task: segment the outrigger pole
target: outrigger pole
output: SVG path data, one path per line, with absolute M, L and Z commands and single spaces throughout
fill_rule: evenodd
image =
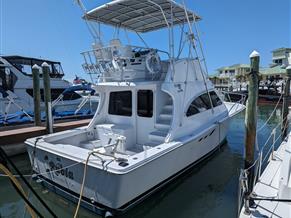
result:
M 212 100 L 208 89 L 205 76 L 203 72 L 203 68 L 200 61 L 199 56 L 197 49 L 197 47 L 195 41 L 195 37 L 190 20 L 188 14 L 186 7 L 185 1 L 183 1 L 185 14 L 189 28 L 190 34 L 189 38 L 190 42 L 191 45 L 192 43 L 193 50 L 194 50 L 197 57 L 199 66 L 203 80 L 208 96 L 209 100 L 211 104 L 212 113 L 214 113 L 214 108 Z M 200 49 L 202 54 L 205 67 L 205 69 L 208 76 L 207 68 L 205 60 L 204 54 L 201 43 L 200 38 L 196 24 L 196 18 L 194 15 L 193 20 L 194 25 L 195 23 L 195 29 L 197 33 L 197 35 L 198 41 L 200 45 Z
M 76 2 L 80 7 L 82 11 L 84 14 L 84 19 L 87 27 L 90 33 L 96 42 L 98 40 L 100 44 L 101 43 L 102 44 L 100 27 L 100 23 L 98 23 L 99 27 L 99 29 L 98 27 L 99 33 L 95 28 L 92 24 L 91 24 L 87 18 L 87 10 L 84 5 L 82 1 L 83 0 L 76 0 Z M 97 37 L 97 40 L 96 39 Z
M 174 49 L 174 42 L 173 25 L 173 12 L 172 1 L 171 4 L 171 25 L 170 25 L 164 12 L 161 6 L 154 2 L 150 0 L 147 0 L 148 2 L 153 4 L 159 8 L 161 12 L 166 24 L 168 28 L 169 40 L 169 45 L 170 61 L 171 73 L 172 71 L 171 78 L 172 82 L 173 80 L 173 78 L 175 73 L 174 62 L 175 64 Z

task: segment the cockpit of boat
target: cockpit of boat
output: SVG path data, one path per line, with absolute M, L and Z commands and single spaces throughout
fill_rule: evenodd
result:
M 114 84 L 110 87 L 106 86 L 110 91 L 104 93 L 100 93 L 101 98 L 98 110 L 99 116 L 97 115 L 92 121 L 89 128 L 77 134 L 68 132 L 66 137 L 63 133 L 61 138 L 57 135 L 47 139 L 55 144 L 70 144 L 81 148 L 90 150 L 99 149 L 109 152 L 110 148 L 113 153 L 131 155 L 146 150 L 161 143 L 165 138 L 170 125 L 172 113 L 172 99 L 158 88 L 162 85 L 159 81 L 154 83 L 146 84 L 127 83 L 122 86 Z M 159 121 L 162 129 L 164 130 L 163 135 L 150 137 L 151 133 L 155 131 L 156 119 L 160 119 Z M 98 88 L 101 90 L 106 87 L 99 84 Z M 162 113 L 164 117 L 160 117 L 156 115 Z M 159 100 L 161 104 L 156 103 Z

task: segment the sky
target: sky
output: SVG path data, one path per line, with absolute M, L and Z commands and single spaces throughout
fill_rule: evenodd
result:
M 291 0 L 185 0 L 187 6 L 201 16 L 202 20 L 199 24 L 200 34 L 210 75 L 220 67 L 240 63 L 249 63 L 249 54 L 256 49 L 261 55 L 261 67 L 267 67 L 271 61 L 271 50 L 282 47 L 291 47 Z M 87 79 L 88 77 L 82 69 L 83 57 L 79 54 L 83 51 L 90 50 L 93 39 L 84 21 L 81 17 L 83 13 L 74 0 L 0 0 L 0 55 L 19 55 L 49 59 L 62 62 L 63 68 L 66 74 L 65 79 L 72 80 L 76 74 Z M 155 33 L 148 33 L 143 36 L 150 47 L 168 50 L 167 33 L 163 30 Z M 107 2 L 106 0 L 82 0 L 88 10 Z M 110 28 L 105 28 L 102 33 L 105 38 L 112 38 L 112 32 Z M 141 44 L 135 36 L 131 42 Z M 125 34 L 121 35 L 121 39 L 126 42 Z M 175 40 L 179 39 L 179 34 L 175 34 Z

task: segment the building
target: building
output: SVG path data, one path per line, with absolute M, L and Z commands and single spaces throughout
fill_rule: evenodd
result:
M 246 76 L 250 71 L 250 65 L 246 64 L 235 64 L 230 66 L 224 67 L 217 69 L 218 73 L 218 77 L 221 78 L 227 78 L 231 80 L 237 80 L 238 78 L 242 78 Z
M 284 79 L 286 75 L 286 68 L 290 63 L 291 65 L 291 48 L 279 48 L 272 51 L 272 62 L 268 68 L 265 68 L 260 70 L 261 78 L 263 80 L 272 80 L 270 81 L 276 80 L 278 81 Z
M 269 67 L 264 68 L 260 68 L 260 80 L 264 80 L 279 81 L 285 78 L 286 72 L 286 68 L 291 62 L 291 48 L 279 48 L 272 51 L 272 62 Z M 217 73 L 209 77 L 215 84 L 229 84 L 233 85 L 235 83 L 240 82 L 238 83 L 246 82 L 248 73 L 250 73 L 250 65 L 246 64 L 236 64 L 231 66 L 223 67 L 217 69 Z
M 246 64 L 237 64 L 229 66 L 228 66 L 217 69 L 217 73 L 214 75 L 209 77 L 215 85 L 216 84 L 221 84 L 221 85 L 225 84 L 225 85 L 230 83 L 237 82 L 242 82 L 246 81 L 247 75 L 250 71 L 250 65 Z
M 290 64 L 291 64 L 291 48 L 280 48 L 272 51 L 272 62 L 271 67 L 280 65 L 287 66 Z

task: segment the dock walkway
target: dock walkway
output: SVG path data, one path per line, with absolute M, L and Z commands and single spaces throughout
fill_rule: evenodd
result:
M 42 126 L 30 126 L 26 127 L 19 127 L 21 128 L 16 127 L 13 129 L 11 129 L 0 131 L 0 146 L 1 146 L 5 149 L 9 156 L 10 155 L 14 155 L 25 152 L 24 141 L 28 138 L 36 137 L 38 136 L 45 135 L 46 133 L 46 127 Z M 70 121 L 62 122 L 54 124 L 54 132 L 58 132 L 83 126 L 87 126 L 90 121 L 90 119 L 83 119 L 85 120 Z
M 253 190 L 257 198 L 272 199 L 291 199 L 289 195 L 291 194 L 290 190 L 291 184 L 289 184 L 290 170 L 290 166 L 289 162 L 291 161 L 290 148 L 291 150 L 291 137 L 289 133 L 287 143 L 285 140 L 273 154 L 273 158 L 270 158 L 269 163 L 260 177 Z M 265 200 L 255 200 L 255 208 L 250 208 L 250 214 L 245 214 L 245 208 L 242 208 L 240 218 L 263 217 L 282 217 L 286 218 L 291 217 L 291 207 L 290 203 L 284 202 L 273 201 Z M 285 192 L 282 196 L 282 191 Z

